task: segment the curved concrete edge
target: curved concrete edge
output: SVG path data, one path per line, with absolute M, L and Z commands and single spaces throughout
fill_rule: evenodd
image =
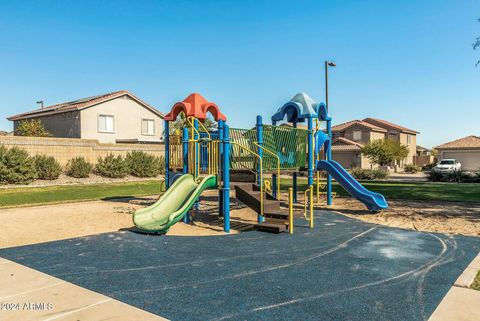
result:
M 42 320 L 46 321 L 55 320 L 130 320 L 163 321 L 167 319 L 161 317 L 98 293 L 81 287 L 6 259 L 0 258 L 0 302 L 2 306 L 0 313 L 0 320 Z
M 473 282 L 477 273 L 480 269 L 480 253 L 479 253 L 455 282 L 451 288 L 435 310 L 429 319 L 429 321 L 449 321 L 453 320 L 458 321 L 469 321 L 480 320 L 480 305 L 478 304 L 480 301 L 480 292 L 469 288 Z

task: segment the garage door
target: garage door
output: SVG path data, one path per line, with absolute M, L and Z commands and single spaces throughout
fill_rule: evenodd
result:
M 462 165 L 462 169 L 472 171 L 476 171 L 480 170 L 480 151 L 446 151 L 444 152 L 443 153 L 443 159 L 455 159 L 459 160 Z

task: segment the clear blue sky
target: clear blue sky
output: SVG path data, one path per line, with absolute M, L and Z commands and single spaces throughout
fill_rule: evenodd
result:
M 367 117 L 381 118 L 421 131 L 418 143 L 428 147 L 471 134 L 480 135 L 480 66 L 475 69 L 475 61 L 480 58 L 480 50 L 473 51 L 471 45 L 480 33 L 480 2 L 476 0 L 384 1 L 108 1 L 0 1 L 0 129 L 11 130 L 12 124 L 6 120 L 7 116 L 35 108 L 35 101 L 43 99 L 47 105 L 122 89 L 128 89 L 165 113 L 172 104 L 194 91 L 217 103 L 228 117 L 231 126 L 244 127 L 253 125 L 258 112 L 268 119 L 279 106 L 298 92 L 305 92 L 317 100 L 324 102 L 323 60 L 333 59 L 339 66 L 330 72 L 330 104 L 335 123 Z

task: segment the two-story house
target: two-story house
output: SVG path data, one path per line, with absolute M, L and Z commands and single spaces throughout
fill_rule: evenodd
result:
M 163 114 L 127 90 L 105 94 L 76 100 L 64 103 L 57 104 L 12 116 L 7 119 L 14 122 L 15 132 L 20 122 L 33 119 L 41 121 L 46 130 L 54 137 L 69 138 L 95 139 L 102 143 L 160 143 L 163 130 Z
M 369 159 L 361 153 L 361 149 L 367 142 L 379 139 L 392 139 L 398 141 L 402 144 L 408 146 L 409 150 L 408 157 L 405 159 L 404 164 L 413 164 L 416 153 L 416 136 L 419 132 L 407 128 L 387 121 L 373 118 L 366 118 L 362 120 L 354 120 L 334 126 L 332 128 L 332 158 L 338 162 L 343 166 L 347 168 L 355 167 L 366 168 L 371 168 L 372 165 Z

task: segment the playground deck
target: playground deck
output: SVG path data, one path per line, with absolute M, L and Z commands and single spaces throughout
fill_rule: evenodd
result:
M 299 220 L 294 235 L 251 232 L 228 236 L 194 237 L 150 236 L 128 232 L 119 232 L 0 250 L 0 256 L 172 320 L 236 320 L 241 319 L 270 320 L 274 319 L 303 320 L 323 319 L 328 320 L 425 320 L 430 316 L 456 279 L 480 249 L 480 241 L 476 238 L 417 232 L 391 228 L 360 222 L 334 213 L 316 212 L 316 229 L 312 230 Z

